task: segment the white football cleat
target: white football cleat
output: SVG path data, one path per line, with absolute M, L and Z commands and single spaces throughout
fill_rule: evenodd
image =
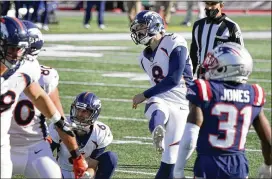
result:
M 164 130 L 163 126 L 159 125 L 154 129 L 153 133 L 152 131 L 153 144 L 158 152 L 161 153 L 164 151 L 163 144 L 162 146 L 163 142 L 162 144 L 165 134 L 165 128 Z
M 84 28 L 89 29 L 90 27 L 90 25 L 88 24 L 84 24 Z
M 100 24 L 99 27 L 102 31 L 103 30 L 107 27 L 103 24 Z
M 42 29 L 46 31 L 49 31 L 49 29 L 48 25 L 43 25 Z
M 267 178 L 271 179 L 272 177 L 272 169 L 271 165 L 269 166 L 268 166 L 265 164 L 263 164 L 259 169 L 259 177 L 258 178 L 262 179 Z

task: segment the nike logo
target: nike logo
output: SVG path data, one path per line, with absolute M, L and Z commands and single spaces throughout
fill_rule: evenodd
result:
M 37 154 L 41 151 L 43 150 L 41 149 L 42 150 L 34 151 L 35 154 Z

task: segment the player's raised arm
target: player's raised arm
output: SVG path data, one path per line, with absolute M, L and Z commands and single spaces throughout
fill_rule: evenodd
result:
M 259 171 L 259 177 L 262 178 L 270 178 L 272 177 L 271 170 L 272 159 L 271 146 L 271 139 L 272 141 L 271 134 L 271 126 L 265 115 L 263 109 L 255 119 L 254 118 L 253 125 L 261 141 L 262 151 L 262 152 L 264 159 L 264 163 L 261 167 Z

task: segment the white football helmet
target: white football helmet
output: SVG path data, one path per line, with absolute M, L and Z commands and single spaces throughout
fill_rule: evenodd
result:
M 210 52 L 208 52 L 205 59 L 202 64 L 202 67 L 205 68 L 205 79 L 208 80 L 213 79 L 211 80 L 230 81 L 240 83 L 246 83 L 253 69 L 253 61 L 251 56 L 247 50 L 242 46 L 239 44 L 231 42 L 227 42 L 229 43 L 225 43 L 218 46 Z

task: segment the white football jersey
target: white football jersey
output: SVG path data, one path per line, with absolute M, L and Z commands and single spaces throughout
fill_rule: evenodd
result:
M 152 86 L 154 86 L 158 83 L 166 76 L 167 76 L 169 68 L 169 58 L 172 51 L 178 46 L 182 46 L 186 48 L 187 50 L 186 59 L 190 58 L 189 57 L 189 53 L 187 47 L 187 43 L 185 39 L 181 36 L 176 34 L 166 34 L 163 38 L 159 45 L 155 54 L 154 58 L 152 57 L 149 59 L 145 57 L 144 52 L 145 51 L 142 52 L 139 58 L 139 63 L 140 65 L 150 78 L 150 82 Z M 186 94 L 187 88 L 186 90 L 185 80 L 182 78 L 177 86 L 166 92 L 156 95 L 156 97 L 158 97 L 170 102 L 173 102 L 181 104 L 188 105 L 188 101 L 186 99 Z M 187 60 L 190 62 L 191 64 L 191 60 Z
M 37 82 L 40 77 L 40 68 L 39 63 L 37 60 L 29 58 L 28 60 L 24 60 L 19 68 L 9 77 L 8 77 L 5 81 L 3 77 L 1 77 L 1 95 L 0 99 L 1 107 L 0 105 L 1 121 L 1 146 L 5 144 L 9 139 L 9 135 L 8 132 L 10 128 L 11 123 L 14 109 L 17 104 L 20 95 L 24 90 L 27 86 L 33 82 Z
M 24 93 L 22 93 L 19 98 L 19 100 L 14 110 L 12 123 L 9 131 L 10 137 L 11 146 L 31 146 L 42 140 L 47 136 L 48 132 L 48 128 L 43 115 L 41 118 L 41 113 L 32 103 Z M 40 66 L 41 72 L 40 70 L 41 75 L 39 81 L 40 86 L 44 89 L 47 94 L 49 94 L 58 86 L 59 78 L 58 72 L 53 68 L 41 65 Z
M 80 151 L 84 156 L 86 158 L 90 157 L 92 153 L 95 149 L 98 149 L 103 148 L 107 146 L 112 142 L 113 138 L 110 128 L 105 124 L 101 122 L 97 121 L 94 122 L 92 132 L 88 135 L 81 141 L 80 142 L 78 137 L 77 140 L 79 146 L 80 150 Z M 70 153 L 65 145 L 61 140 L 56 130 L 55 129 L 54 124 L 51 123 L 49 126 L 49 133 L 51 137 L 54 142 L 60 144 L 60 148 L 58 149 L 57 158 L 60 167 L 65 170 L 68 171 L 73 171 L 73 166 L 71 162 L 71 157 Z

